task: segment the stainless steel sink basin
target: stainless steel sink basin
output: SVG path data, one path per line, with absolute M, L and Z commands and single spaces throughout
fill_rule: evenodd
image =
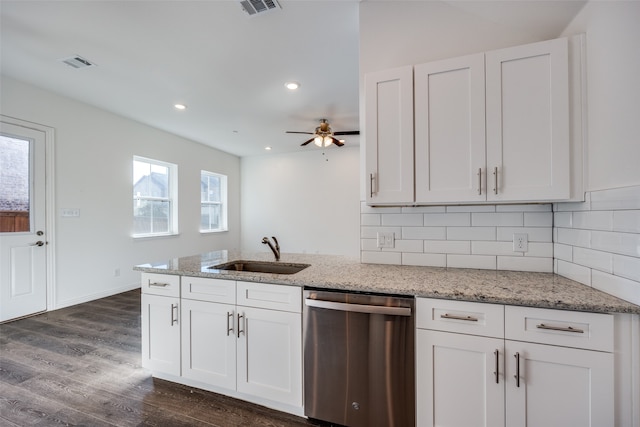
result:
M 225 270 L 251 272 L 279 274 L 294 274 L 310 266 L 309 264 L 281 263 L 283 262 L 254 261 L 246 260 L 235 260 L 233 261 L 208 267 L 210 269 Z

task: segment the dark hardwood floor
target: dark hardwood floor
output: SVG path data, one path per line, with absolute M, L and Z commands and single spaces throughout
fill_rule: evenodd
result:
M 243 402 L 220 395 L 152 378 L 141 366 L 140 319 L 140 292 L 136 290 L 106 298 L 0 325 L 0 426 L 45 426 L 62 425 L 85 426 L 267 426 L 298 427 L 315 425 L 305 419 Z

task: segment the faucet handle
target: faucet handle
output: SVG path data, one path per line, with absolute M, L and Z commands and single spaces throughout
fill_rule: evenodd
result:
M 277 248 L 279 248 L 279 245 L 277 240 L 275 236 L 272 236 L 273 241 L 274 241 Z

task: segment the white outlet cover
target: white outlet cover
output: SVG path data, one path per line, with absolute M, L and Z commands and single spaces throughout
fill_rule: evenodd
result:
M 528 252 L 528 234 L 526 233 L 514 233 L 513 236 L 513 251 L 516 252 Z

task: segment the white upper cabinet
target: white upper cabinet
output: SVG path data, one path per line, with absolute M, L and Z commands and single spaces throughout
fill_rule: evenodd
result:
M 563 38 L 554 40 L 499 50 L 486 53 L 486 125 L 487 134 L 488 200 L 496 201 L 529 200 L 565 200 L 570 198 L 570 154 L 569 121 L 568 40 Z
M 368 74 L 365 78 L 366 108 L 366 147 L 367 201 L 371 204 L 412 203 L 414 199 L 413 154 L 413 73 L 411 65 L 405 67 Z
M 369 74 L 365 78 L 367 203 L 371 205 L 414 205 L 440 203 L 527 202 L 543 202 L 565 200 L 582 200 L 582 133 L 576 121 L 581 116 L 570 112 L 570 107 L 578 110 L 582 108 L 579 66 L 574 63 L 581 61 L 582 37 L 553 40 Z M 574 51 L 570 64 L 569 43 Z M 415 136 L 412 132 L 412 120 L 415 125 Z
M 485 164 L 485 84 L 484 53 L 415 66 L 414 70 L 415 86 L 415 164 L 416 202 L 439 202 L 480 201 L 486 200 L 486 192 L 483 188 Z

